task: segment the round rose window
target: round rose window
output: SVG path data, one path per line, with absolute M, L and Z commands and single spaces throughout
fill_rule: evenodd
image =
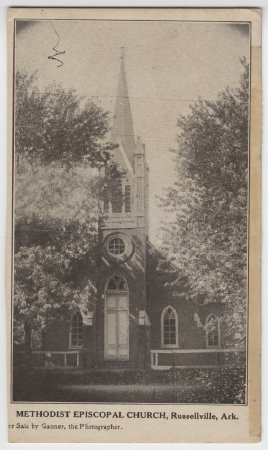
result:
M 119 237 L 115 237 L 115 238 L 110 239 L 107 246 L 108 251 L 111 255 L 118 256 L 122 255 L 124 254 L 126 249 L 124 240 L 123 239 Z

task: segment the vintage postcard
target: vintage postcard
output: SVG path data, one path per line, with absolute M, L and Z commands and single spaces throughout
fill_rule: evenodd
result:
M 9 440 L 13 442 L 255 442 L 260 441 L 260 255 L 261 11 L 257 9 L 98 9 L 10 8 L 9 16 L 9 206 L 7 268 L 9 399 Z

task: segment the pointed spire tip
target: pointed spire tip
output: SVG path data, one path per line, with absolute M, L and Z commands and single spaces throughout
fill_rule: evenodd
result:
M 125 50 L 123 46 L 121 48 L 121 54 L 120 59 L 123 60 L 124 58 L 124 50 Z

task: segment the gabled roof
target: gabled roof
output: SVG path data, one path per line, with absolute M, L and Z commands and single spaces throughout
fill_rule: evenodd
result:
M 121 62 L 119 80 L 117 95 L 116 100 L 115 110 L 113 118 L 113 124 L 111 136 L 111 140 L 113 143 L 122 144 L 124 151 L 128 158 L 130 163 L 133 168 L 134 162 L 135 142 L 134 135 L 131 111 L 128 93 L 127 83 L 124 64 L 124 58 L 123 53 L 121 57 Z M 116 153 L 121 151 L 119 149 L 115 149 L 114 152 L 115 156 L 115 160 L 117 160 Z
M 146 244 L 149 249 L 152 250 L 160 256 L 158 257 L 163 257 L 163 255 L 161 251 L 148 240 L 150 239 L 147 239 Z M 171 261 L 167 259 L 167 263 L 169 264 L 170 268 L 172 268 L 174 270 L 178 270 L 179 268 Z

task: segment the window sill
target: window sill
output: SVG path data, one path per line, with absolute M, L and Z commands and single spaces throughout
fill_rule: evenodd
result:
M 161 345 L 161 349 L 180 349 L 180 347 L 176 344 L 172 345 Z

